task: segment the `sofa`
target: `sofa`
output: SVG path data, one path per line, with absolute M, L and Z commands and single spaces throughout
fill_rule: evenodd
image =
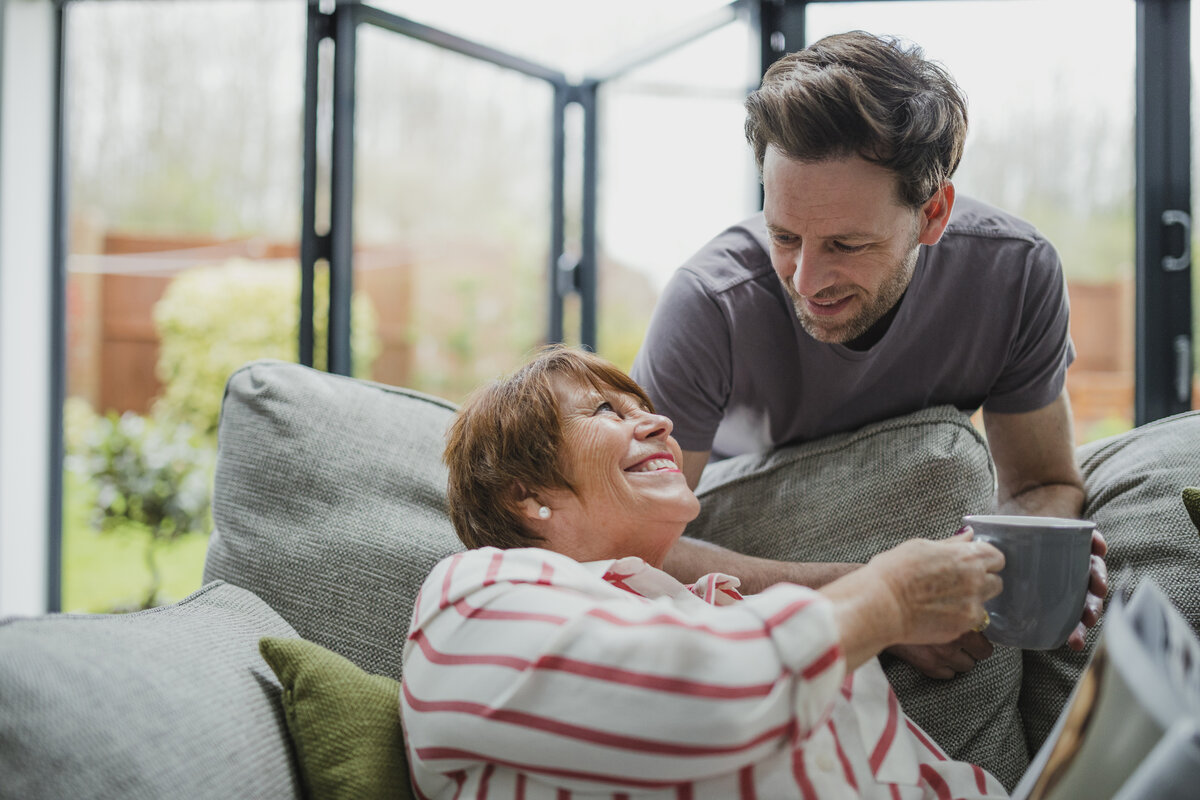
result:
M 57 614 L 0 620 L 0 798 L 410 797 L 397 699 L 401 652 L 417 587 L 435 562 L 461 548 L 447 516 L 441 446 L 454 404 L 417 392 L 334 375 L 279 361 L 257 361 L 231 375 L 223 402 L 213 497 L 213 525 L 201 588 L 173 605 L 122 615 Z M 953 534 L 963 515 L 991 510 L 996 480 L 986 443 L 967 417 L 952 408 L 935 408 L 816 442 L 711 465 L 699 489 L 703 510 L 687 534 L 770 557 L 858 561 L 911 536 Z M 1184 489 L 1200 485 L 1200 413 L 1191 411 L 1078 449 L 1087 488 L 1087 514 L 1109 539 L 1110 585 L 1126 592 L 1148 578 L 1158 584 L 1193 630 L 1200 630 L 1200 535 L 1183 499 Z M 885 656 L 885 667 L 905 709 L 954 756 L 981 763 L 1012 788 L 1054 724 L 1104 627 L 1091 631 L 1088 651 L 1023 652 L 1002 647 L 968 674 L 936 682 Z M 1200 498 L 1189 500 L 1200 519 Z

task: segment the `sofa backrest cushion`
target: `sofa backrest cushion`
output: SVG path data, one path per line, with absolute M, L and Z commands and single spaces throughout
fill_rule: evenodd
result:
M 945 538 L 962 526 L 962 516 L 993 509 L 996 475 L 986 443 L 965 414 L 947 405 L 868 425 L 856 431 L 777 450 L 764 455 L 743 456 L 707 465 L 698 488 L 702 510 L 685 534 L 756 556 L 783 560 L 865 562 L 874 555 L 912 538 Z M 885 654 L 881 660 L 906 713 L 954 757 L 982 765 L 1011 789 L 1029 761 L 1017 701 L 1021 684 L 1021 651 L 998 646 L 993 656 L 977 664 L 973 670 L 946 682 L 927 678 L 909 665 Z M 969 713 L 947 713 L 947 709 L 969 709 Z
M 1200 632 L 1200 537 L 1182 498 L 1184 488 L 1200 486 L 1200 411 L 1191 411 L 1161 419 L 1120 434 L 1081 446 L 1076 452 L 1086 489 L 1083 517 L 1093 520 L 1108 543 L 1107 565 L 1110 591 L 1131 591 L 1143 581 L 1150 580 L 1162 591 L 1194 631 Z M 1028 651 L 1024 660 L 1025 678 L 1021 706 L 1031 748 L 1039 747 L 1051 730 L 1066 699 L 1087 664 L 1104 626 L 1104 620 L 1088 634 L 1088 648 L 1079 654 L 1062 648 L 1048 652 Z
M 174 605 L 123 615 L 52 615 L 34 618 L 11 618 L 0 622 L 0 799 L 27 800 L 70 798 L 168 798 L 230 797 L 301 798 L 301 787 L 282 710 L 280 684 L 257 650 L 261 636 L 295 636 L 294 630 L 251 592 L 220 582 L 210 584 Z
M 282 361 L 258 361 L 237 370 L 228 381 L 221 415 L 213 504 L 214 527 L 204 568 L 204 580 L 222 579 L 255 592 L 292 625 L 301 636 L 340 654 L 368 672 L 400 679 L 400 657 L 416 594 L 426 575 L 440 559 L 463 548 L 449 520 L 445 499 L 447 472 L 441 460 L 445 431 L 456 408 L 446 401 L 404 389 L 337 376 Z

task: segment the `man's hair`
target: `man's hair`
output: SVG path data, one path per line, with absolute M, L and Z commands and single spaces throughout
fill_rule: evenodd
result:
M 543 539 L 526 528 L 519 504 L 522 495 L 548 489 L 575 490 L 561 470 L 564 436 L 560 409 L 553 385 L 556 378 L 633 395 L 651 412 L 654 406 L 641 387 L 615 365 L 590 352 L 554 344 L 543 349 L 508 378 L 496 380 L 477 389 L 461 406 L 447 433 L 447 444 L 443 458 L 449 469 L 448 494 L 450 516 L 460 540 L 469 548 L 492 546 L 503 548 L 542 546 Z
M 772 146 L 789 159 L 810 162 L 856 155 L 897 173 L 898 200 L 909 206 L 920 207 L 953 175 L 961 158 L 967 127 L 966 100 L 954 80 L 940 65 L 925 59 L 923 49 L 860 31 L 829 36 L 800 51 L 782 57 L 767 70 L 760 87 L 746 99 L 745 135 L 753 148 L 760 175 L 767 147 Z

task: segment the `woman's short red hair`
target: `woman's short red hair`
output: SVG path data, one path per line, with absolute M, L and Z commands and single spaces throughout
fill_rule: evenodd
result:
M 651 412 L 654 407 L 642 388 L 618 367 L 591 352 L 560 345 L 547 346 L 509 377 L 497 380 L 478 388 L 461 406 L 448 432 L 444 460 L 449 469 L 448 496 L 451 519 L 459 537 L 468 548 L 491 546 L 503 548 L 542 546 L 544 540 L 526 528 L 518 504 L 522 496 L 553 488 L 575 491 L 561 470 L 563 440 L 562 417 L 553 386 L 555 378 L 564 377 L 573 381 L 636 396 Z

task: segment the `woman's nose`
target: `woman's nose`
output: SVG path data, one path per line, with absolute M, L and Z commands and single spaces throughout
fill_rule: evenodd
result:
M 641 412 L 636 431 L 639 438 L 646 439 L 669 436 L 673 429 L 673 424 L 668 417 L 650 412 Z

